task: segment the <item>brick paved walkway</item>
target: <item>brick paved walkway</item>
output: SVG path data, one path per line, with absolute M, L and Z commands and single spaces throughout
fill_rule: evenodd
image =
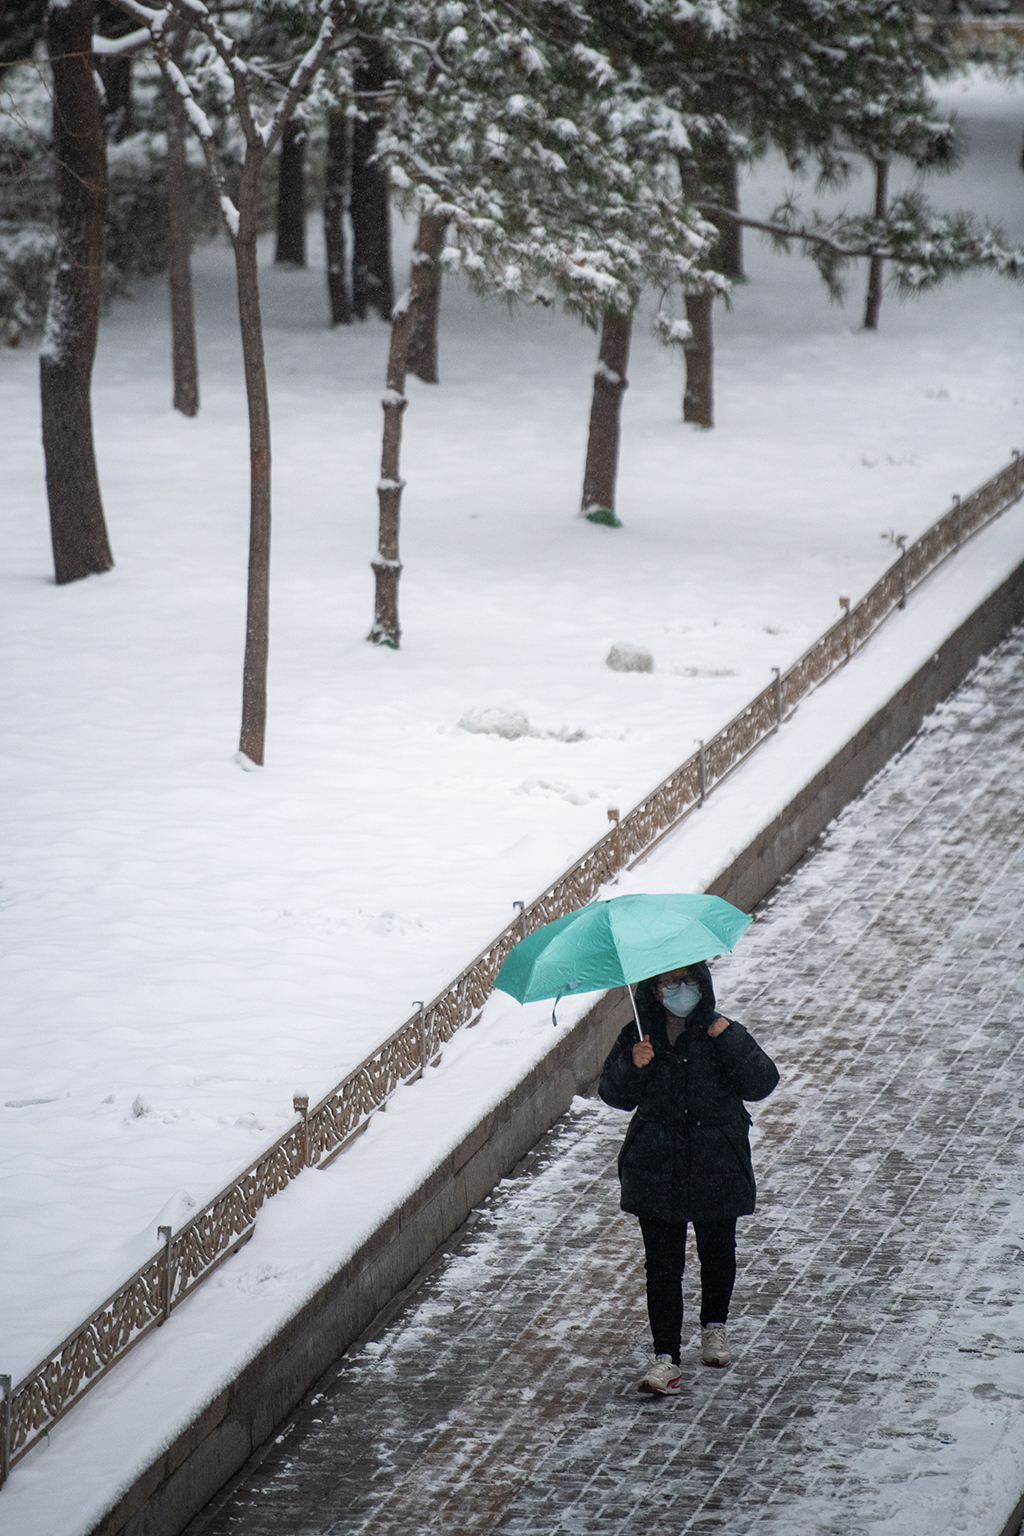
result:
M 651 1400 L 634 1392 L 647 1341 L 637 1222 L 618 1212 L 613 1160 L 628 1118 L 593 1101 L 578 1105 L 492 1197 L 447 1257 L 379 1336 L 351 1351 L 231 1493 L 194 1522 L 189 1536 L 464 1536 L 481 1531 L 523 1536 L 756 1531 L 764 1536 L 933 1536 L 944 1531 L 996 1536 L 1024 1483 L 1024 1094 L 1024 922 L 1024 777 L 1024 638 L 1015 637 L 933 719 L 918 741 L 841 818 L 760 915 L 737 955 L 715 966 L 722 1008 L 749 1024 L 784 1072 L 779 1091 L 755 1110 L 760 1209 L 740 1226 L 740 1272 L 730 1329 L 736 1361 L 726 1373 L 701 1368 L 696 1345 L 696 1276 L 688 1275 L 683 1391 L 677 1400 Z

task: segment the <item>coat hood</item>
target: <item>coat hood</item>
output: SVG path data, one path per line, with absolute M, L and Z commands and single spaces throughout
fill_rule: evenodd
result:
M 636 1005 L 643 1033 L 661 1037 L 666 1032 L 667 1012 L 656 996 L 654 990 L 656 979 L 652 977 L 640 982 L 636 988 Z M 702 961 L 692 964 L 688 968 L 694 980 L 701 988 L 701 999 L 687 1021 L 706 1029 L 711 1025 L 716 1011 L 714 988 L 708 963 Z

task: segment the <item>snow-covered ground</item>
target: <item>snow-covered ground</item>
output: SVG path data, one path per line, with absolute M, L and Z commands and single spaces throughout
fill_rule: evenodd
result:
M 1021 443 L 1020 368 L 1024 296 L 992 278 L 977 278 L 908 306 L 887 303 L 879 336 L 859 332 L 862 273 L 846 309 L 830 308 L 810 265 L 747 241 L 748 283 L 717 327 L 717 430 L 703 434 L 680 425 L 680 361 L 637 335 L 626 402 L 618 531 L 576 518 L 595 338 L 561 315 L 506 312 L 450 287 L 444 293 L 441 387 L 412 386 L 406 430 L 401 652 L 367 646 L 385 331 L 380 324 L 326 331 L 322 273 L 264 272 L 275 440 L 275 528 L 267 768 L 245 775 L 236 765 L 247 527 L 246 434 L 229 254 L 219 244 L 196 253 L 203 411 L 192 423 L 170 412 L 165 290 L 155 282 L 116 304 L 103 325 L 93 402 L 115 571 L 61 590 L 51 584 L 33 352 L 0 356 L 0 407 L 4 424 L 2 858 L 4 1048 L 0 1071 L 0 1133 L 5 1169 L 0 1250 L 0 1368 L 19 1376 L 135 1265 L 168 1203 L 205 1199 L 289 1121 L 295 1087 L 319 1095 L 467 961 L 508 917 L 606 828 L 606 806 L 626 809 L 835 618 L 839 593 L 858 597 L 893 557 L 885 532 L 916 534 Z M 935 196 L 999 216 L 1017 238 L 1024 236 L 1019 146 L 1024 97 L 983 82 L 951 92 L 977 147 Z M 497 707 L 525 713 L 533 733 L 512 741 L 459 728 L 468 712 Z M 614 674 L 603 665 L 611 642 L 649 645 L 654 674 Z M 786 179 L 770 166 L 757 169 L 744 196 L 752 212 L 770 209 Z M 1019 558 L 1024 540 L 1007 521 L 1001 559 Z
M 1024 1213 L 1024 1102 L 1019 1093 L 1024 987 L 1017 944 L 1024 893 L 1021 752 L 1024 741 L 1024 633 L 1018 629 L 928 721 L 918 737 L 831 826 L 814 852 L 765 904 L 739 946 L 712 967 L 721 1009 L 748 1025 L 781 1068 L 778 1090 L 752 1107 L 756 1125 L 757 1215 L 739 1222 L 739 1277 L 728 1324 L 734 1361 L 727 1372 L 699 1365 L 697 1255 L 690 1249 L 679 1398 L 654 1402 L 634 1390 L 650 1348 L 638 1223 L 621 1213 L 614 1165 L 628 1117 L 583 1099 L 476 1214 L 478 1219 L 389 1326 L 349 1350 L 227 1495 L 198 1521 L 194 1536 L 429 1536 L 448 1531 L 524 1536 L 697 1536 L 998 1536 L 1024 1487 L 1020 1405 L 1024 1381 L 1024 1277 L 1019 1240 Z M 689 868 L 688 825 L 631 875 L 670 889 Z M 833 684 L 807 705 L 816 714 Z
M 385 1114 L 372 1117 L 367 1131 L 325 1172 L 309 1169 L 261 1211 L 253 1239 L 157 1331 L 151 1334 L 16 1467 L 0 1498 L 0 1536 L 88 1536 L 105 1512 L 287 1323 L 551 1048 L 550 1004 L 520 1006 L 495 991 L 477 1028 L 457 1034 L 422 1083 L 399 1089 Z M 702 889 L 902 683 L 930 658 L 946 635 L 990 592 L 1024 545 L 1024 506 L 1019 506 L 944 567 L 853 661 L 803 704 L 794 716 L 640 867 L 619 879 L 619 891 Z M 805 1116 L 829 1123 L 815 1091 L 850 1045 L 847 1022 L 837 1036 L 834 997 L 852 998 L 859 1037 L 871 1038 L 889 992 L 876 988 L 872 968 L 878 947 L 886 953 L 885 987 L 899 996 L 907 981 L 878 935 L 862 946 L 863 925 L 876 909 L 856 888 L 846 889 L 869 800 L 848 817 L 836 856 L 805 869 L 801 887 L 819 907 L 827 889 L 845 918 L 820 924 L 827 941 L 811 952 L 816 981 L 798 964 L 782 969 L 785 983 L 771 996 L 772 968 L 763 965 L 776 943 L 799 948 L 802 906 L 783 896 L 718 972 L 720 991 L 780 1058 L 786 1086 L 756 1113 L 783 1143 Z M 940 1525 L 933 1504 L 914 1505 L 923 1528 L 904 1523 L 897 1536 L 976 1535 L 980 1517 L 1012 1505 L 1022 1473 L 1013 1409 L 992 1421 L 989 1403 L 970 1403 L 944 1444 L 962 1440 L 945 1489 L 969 1479 L 968 1526 Z M 918 749 L 885 778 L 889 832 L 919 831 L 921 805 L 955 864 L 961 829 L 946 830 L 930 803 L 941 780 L 944 804 L 991 805 L 998 830 L 1013 821 L 1015 799 L 1004 805 L 1003 786 L 1015 783 L 1013 750 L 982 736 L 983 773 L 972 778 L 970 762 L 952 782 Z M 947 938 L 960 922 L 978 925 L 971 884 L 978 859 L 992 858 L 991 836 L 953 880 L 937 875 L 940 901 L 919 886 L 901 901 L 928 907 L 928 923 Z M 979 687 L 928 722 L 948 726 L 966 725 L 968 755 L 980 749 L 970 730 L 1004 721 L 1003 737 L 1014 737 L 1016 712 L 986 696 L 988 668 Z M 956 1250 L 1000 1299 L 1003 1278 L 978 1263 L 972 1242 L 957 1241 Z M 590 1007 L 593 997 L 571 997 L 559 1004 L 559 1026 L 569 1026 Z M 974 1292 L 961 1272 L 949 1300 L 969 1311 Z M 964 1380 L 960 1369 L 939 1380 L 945 1403 Z M 902 1413 L 883 1391 L 880 1404 L 886 1425 Z M 963 1192 L 964 1160 L 949 1168 L 958 1200 Z M 1012 899 L 986 918 L 998 934 Z M 1004 1198 L 995 1180 L 986 1179 L 985 1202 Z M 941 942 L 931 981 L 945 984 Z M 913 1027 L 899 1032 L 914 1051 L 921 1034 Z M 1006 1124 L 997 1114 L 983 1122 L 1005 1136 Z M 844 1443 L 857 1460 L 860 1430 Z M 1013 956 L 1003 953 L 1003 970 L 1015 979 Z M 808 1316 L 797 1285 L 798 1320 Z M 947 1516 L 963 1508 L 963 1499 L 946 1504 Z M 880 828 L 872 827 L 865 839 L 876 847 Z M 965 1201 L 972 1218 L 980 1214 L 979 1202 Z M 521 1376 L 509 1401 L 521 1397 Z M 902 891 L 902 870 L 891 877 Z M 972 966 L 966 987 L 977 987 Z

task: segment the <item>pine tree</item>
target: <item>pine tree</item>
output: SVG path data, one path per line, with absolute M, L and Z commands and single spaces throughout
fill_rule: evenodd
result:
M 883 228 L 889 211 L 888 184 L 891 162 L 896 156 L 908 159 L 920 170 L 951 169 L 957 158 L 954 124 L 935 105 L 927 92 L 927 71 L 946 68 L 945 56 L 922 35 L 917 6 L 910 0 L 835 0 L 825 8 L 809 0 L 792 0 L 784 7 L 767 0 L 740 0 L 737 22 L 747 47 L 734 50 L 729 67 L 745 128 L 756 138 L 771 140 L 795 167 L 813 159 L 823 184 L 840 185 L 850 173 L 852 156 L 866 157 L 873 170 L 875 183 L 872 219 Z M 876 329 L 882 292 L 883 255 L 870 256 L 865 327 Z
M 269 637 L 269 568 L 271 520 L 271 429 L 261 317 L 257 254 L 259 177 L 268 157 L 277 148 L 287 124 L 325 62 L 335 39 L 345 0 L 320 0 L 290 13 L 316 29 L 312 42 L 290 65 L 283 85 L 274 59 L 262 59 L 251 45 L 255 31 L 274 16 L 255 5 L 224 20 L 199 0 L 168 0 L 167 10 L 156 11 L 137 0 L 115 1 L 137 23 L 139 41 L 147 41 L 200 143 L 234 253 L 250 436 L 250 538 L 240 757 L 243 763 L 263 764 L 265 743 L 267 662 Z M 245 146 L 236 197 L 229 194 L 225 163 L 214 129 L 196 97 L 211 78 L 231 106 Z M 168 39 L 168 19 L 193 31 L 203 43 L 181 66 Z
M 916 292 L 981 264 L 1016 279 L 1020 262 L 998 231 L 963 214 L 938 214 L 919 193 L 888 201 L 888 172 L 893 156 L 904 156 L 920 169 L 942 169 L 956 162 L 955 126 L 930 100 L 925 76 L 949 68 L 948 55 L 926 36 L 911 0 L 736 0 L 731 7 L 661 11 L 644 0 L 591 0 L 604 39 L 642 73 L 646 86 L 681 116 L 690 145 L 680 156 L 680 173 L 690 198 L 718 227 L 722 236 L 714 260 L 724 275 L 739 276 L 738 231 L 744 227 L 762 230 L 782 242 L 795 233 L 836 297 L 841 296 L 844 268 L 857 259 L 869 264 L 868 326 L 877 325 L 884 262 L 890 261 L 895 288 Z M 825 216 L 813 200 L 808 212 L 790 199 L 767 220 L 749 219 L 737 206 L 735 166 L 775 146 L 795 171 L 815 171 L 820 190 L 843 184 L 859 157 L 867 157 L 875 172 L 874 207 L 863 215 Z M 692 288 L 686 299 L 690 330 L 680 338 L 688 364 L 684 418 L 711 425 L 712 356 L 711 299 Z M 737 231 L 731 250 L 726 234 Z
M 402 5 L 399 25 L 383 29 L 395 66 L 393 102 L 379 149 L 406 204 L 448 231 L 440 262 L 485 292 L 529 303 L 559 303 L 605 334 L 604 350 L 624 360 L 631 320 L 641 288 L 698 280 L 715 232 L 681 197 L 674 158 L 688 140 L 677 115 L 650 95 L 636 71 L 618 69 L 599 48 L 591 17 L 573 1 L 504 6 L 496 0 L 487 6 Z M 372 641 L 398 645 L 398 519 L 402 487 L 398 457 L 400 422 L 407 402 L 392 365 L 384 404 L 389 448 L 381 484 L 381 538 L 375 570 L 377 589 Z M 583 510 L 612 522 L 619 404 L 625 383 L 623 371 L 600 364 Z M 410 290 L 395 308 L 395 334 L 412 335 L 431 263 L 422 222 Z

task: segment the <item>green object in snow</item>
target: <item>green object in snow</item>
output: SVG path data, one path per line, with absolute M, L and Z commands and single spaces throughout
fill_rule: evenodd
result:
M 691 894 L 654 895 L 634 894 L 597 902 L 547 924 L 517 944 L 500 969 L 494 986 L 525 1003 L 625 985 L 731 951 L 753 919 L 720 897 Z
M 616 528 L 624 526 L 611 507 L 598 506 L 592 508 L 584 513 L 585 519 L 595 524 Z

